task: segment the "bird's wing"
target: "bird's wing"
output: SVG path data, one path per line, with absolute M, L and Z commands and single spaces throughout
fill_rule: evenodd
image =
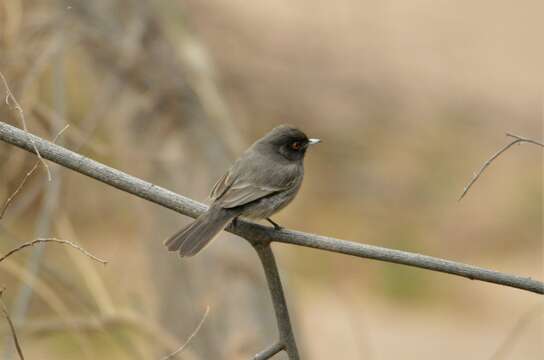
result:
M 255 184 L 240 182 L 242 183 L 236 183 L 230 186 L 219 199 L 215 200 L 217 204 L 224 208 L 231 208 L 244 205 L 277 192 L 284 190 L 284 188 L 264 186 L 260 186 Z
M 217 181 L 212 190 L 210 196 L 214 203 L 224 208 L 231 208 L 244 205 L 277 192 L 288 189 L 293 186 L 296 180 L 298 172 L 296 167 L 282 168 L 282 171 L 275 171 L 273 166 L 270 166 L 269 160 L 253 153 L 246 153 L 241 158 L 236 161 L 226 174 Z
M 230 187 L 232 185 L 233 181 L 231 174 L 231 171 L 229 170 L 215 183 L 211 191 L 209 196 L 211 200 L 216 200 L 222 196 Z

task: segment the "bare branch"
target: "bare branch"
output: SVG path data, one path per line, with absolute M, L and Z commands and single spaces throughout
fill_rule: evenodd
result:
M 197 334 L 204 323 L 208 315 L 210 310 L 210 306 L 208 305 L 204 314 L 201 319 L 199 323 L 193 332 L 188 338 L 182 346 L 172 353 L 160 359 L 162 360 L 166 360 L 174 358 L 176 356 L 184 350 L 184 349 L 191 341 L 196 335 Z
M 544 283 L 530 278 L 512 275 L 425 255 L 363 244 L 291 230 L 275 230 L 258 224 L 240 220 L 235 226 L 229 225 L 226 230 L 242 237 L 252 244 L 259 255 L 264 269 L 274 305 L 280 336 L 280 344 L 262 352 L 265 359 L 274 351 L 278 352 L 284 350 L 288 353 L 290 360 L 295 360 L 299 358 L 293 334 L 278 272 L 270 245 L 272 241 L 297 245 L 365 258 L 406 265 L 460 276 L 474 280 L 478 280 L 533 292 L 539 294 L 544 294 Z M 205 205 L 85 157 L 79 154 L 25 132 L 0 121 L 0 140 L 34 153 L 33 144 L 37 146 L 44 158 L 121 190 L 194 218 L 206 211 Z
M 286 302 L 280 277 L 274 255 L 268 242 L 263 244 L 255 244 L 254 247 L 261 261 L 266 277 L 274 307 L 279 333 L 279 343 L 283 349 L 287 352 L 290 360 L 299 360 L 299 355 L 295 339 L 291 324 Z M 267 354 L 265 349 L 265 355 Z
M 461 263 L 420 254 L 391 249 L 285 229 L 280 232 L 258 224 L 240 220 L 235 227 L 229 226 L 226 230 L 246 239 L 253 244 L 269 241 L 287 243 L 345 254 L 360 257 L 401 264 L 460 276 L 473 280 L 479 280 L 520 289 L 544 295 L 544 283 L 530 278 L 507 274 Z M 203 204 L 90 159 L 79 154 L 30 134 L 43 156 L 49 160 L 114 187 L 183 214 L 195 218 L 208 208 Z M 0 121 L 0 140 L 32 152 L 32 144 L 24 131 Z
M 543 143 L 530 139 L 509 133 L 507 133 L 506 136 L 514 138 L 514 140 L 509 143 L 501 148 L 482 165 L 478 172 L 474 173 L 473 177 L 470 181 L 465 187 L 458 201 L 462 200 L 474 183 L 479 179 L 482 174 L 490 164 L 502 154 L 514 145 L 524 143 L 529 143 L 543 147 L 544 147 Z
M 37 169 L 40 163 L 40 160 L 37 160 L 31 169 L 27 172 L 22 180 L 13 193 L 8 197 L 0 211 L 0 220 L 3 218 L 9 206 L 14 199 L 20 192 L 23 188 L 27 181 L 34 173 Z M 60 136 L 68 129 L 70 125 L 66 124 L 64 128 L 59 131 L 53 140 L 53 143 L 56 143 Z
M 23 109 L 20 105 L 11 91 L 9 87 L 6 79 L 2 72 L 0 72 L 0 78 L 2 81 L 6 92 L 5 101 L 6 105 L 10 106 L 10 102 L 12 102 L 14 107 L 16 110 L 20 119 L 23 129 L 27 133 L 29 133 L 26 122 Z M 32 148 L 33 146 L 33 151 L 37 156 L 39 160 L 43 165 L 47 173 L 48 179 L 50 181 L 52 180 L 51 173 L 49 167 L 43 158 L 32 138 L 31 137 Z
M 8 323 L 10 330 L 10 332 L 20 360 L 24 360 L 24 357 L 20 343 L 16 332 L 15 327 L 7 309 L 5 304 L 2 299 L 2 296 L 5 289 L 1 289 L 0 292 L 0 306 L 3 313 Z
M 253 360 L 264 360 L 269 359 L 279 352 L 283 350 L 285 346 L 281 343 L 279 342 L 272 345 L 266 349 L 259 353 L 254 356 Z
M 17 252 L 25 248 L 34 246 L 39 243 L 45 243 L 49 242 L 61 244 L 70 246 L 76 249 L 86 256 L 92 259 L 105 265 L 109 262 L 106 261 L 95 256 L 83 248 L 79 245 L 67 240 L 65 240 L 54 238 L 40 238 L 29 242 L 24 243 L 16 248 L 11 250 L 7 253 L 4 256 L 0 257 L 0 262 L 4 261 L 7 258 Z

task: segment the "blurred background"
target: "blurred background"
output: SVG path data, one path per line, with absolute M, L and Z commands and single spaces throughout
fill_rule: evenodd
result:
M 297 200 L 274 219 L 286 227 L 366 243 L 427 254 L 543 280 L 542 150 L 532 145 L 515 146 L 489 168 L 461 202 L 456 201 L 468 180 L 487 158 L 508 141 L 505 132 L 543 139 L 542 1 L 416 1 L 302 0 L 251 1 L 233 0 L 131 0 L 69 1 L 1 0 L 0 5 L 0 69 L 24 109 L 29 130 L 50 140 L 68 122 L 59 143 L 104 163 L 202 202 L 213 184 L 242 150 L 277 124 L 290 123 L 325 141 L 306 156 L 306 179 Z M 49 183 L 42 168 L 33 175 L 0 222 L 0 254 L 39 236 L 72 240 L 110 262 L 104 267 L 74 250 L 53 244 L 21 251 L 0 264 L 0 284 L 6 287 L 3 297 L 18 330 L 25 355 L 31 359 L 158 359 L 179 347 L 191 335 L 209 305 L 210 312 L 197 335 L 179 357 L 185 359 L 247 359 L 276 339 L 276 324 L 264 277 L 255 253 L 244 240 L 225 234 L 197 257 L 183 260 L 163 249 L 162 242 L 190 219 L 51 164 L 53 180 Z M 536 294 L 437 273 L 292 246 L 275 245 L 302 359 L 541 359 L 543 355 L 544 307 Z M 36 160 L 33 156 L 0 142 L 0 204 L 11 195 Z M 7 322 L 0 323 L 0 359 L 15 359 Z M 16 113 L 2 102 L 0 120 L 20 127 Z

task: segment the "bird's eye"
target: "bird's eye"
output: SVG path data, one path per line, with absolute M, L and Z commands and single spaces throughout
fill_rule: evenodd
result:
M 302 146 L 301 142 L 296 141 L 291 144 L 291 147 L 292 149 L 297 151 L 301 149 L 302 147 Z

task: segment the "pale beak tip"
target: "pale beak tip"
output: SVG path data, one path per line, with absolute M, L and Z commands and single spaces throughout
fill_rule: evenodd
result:
M 312 138 L 313 139 L 309 139 L 309 144 L 312 145 L 320 143 L 321 141 L 320 139 Z

